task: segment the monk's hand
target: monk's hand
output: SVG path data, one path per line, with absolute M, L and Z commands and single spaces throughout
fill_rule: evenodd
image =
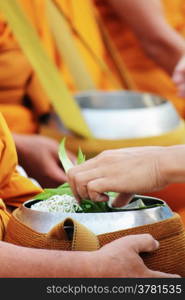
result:
M 177 65 L 174 71 L 173 76 L 173 78 L 172 76 L 174 82 L 177 86 L 179 93 L 180 96 L 185 97 L 185 54 L 180 60 Z
M 164 159 L 166 156 L 166 147 L 139 147 L 137 148 L 132 148 L 106 151 L 94 158 L 89 160 L 84 163 L 69 170 L 68 174 L 68 180 L 73 190 L 75 197 L 79 200 L 85 198 L 89 198 L 94 201 L 105 201 L 109 198 L 103 193 L 110 191 L 120 193 L 118 197 L 113 205 L 120 206 L 127 204 L 133 194 L 145 193 L 161 189 L 168 184 L 168 179 L 165 173 Z
M 143 253 L 156 251 L 159 247 L 159 243 L 149 234 L 143 234 L 139 235 L 130 235 L 116 240 L 104 246 L 97 251 L 93 253 L 96 265 L 98 269 L 98 274 L 102 277 L 114 277 L 137 278 L 179 278 L 179 275 L 169 274 L 157 271 L 153 271 L 147 268 L 139 254 Z
M 19 163 L 25 170 L 29 176 L 35 178 L 40 184 L 43 188 L 50 187 L 56 187 L 66 181 L 67 179 L 58 157 L 58 146 L 59 146 L 58 142 L 53 139 L 39 135 L 20 135 L 15 134 L 14 137 L 18 153 Z M 69 157 L 73 160 L 76 158 L 70 153 L 68 153 Z

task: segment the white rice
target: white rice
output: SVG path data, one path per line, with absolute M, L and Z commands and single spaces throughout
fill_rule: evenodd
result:
M 76 199 L 74 197 L 64 194 L 66 195 L 57 195 L 53 196 L 46 200 L 43 200 L 36 203 L 31 206 L 31 209 L 34 210 L 45 212 L 51 212 L 55 213 L 59 212 L 64 213 L 74 213 L 78 210 L 82 210 Z

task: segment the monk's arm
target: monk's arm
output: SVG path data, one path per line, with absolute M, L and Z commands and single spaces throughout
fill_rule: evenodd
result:
M 177 63 L 182 56 L 185 52 L 185 40 L 169 25 L 165 19 L 163 8 L 160 0 L 108 0 L 121 19 L 129 25 L 139 40 L 141 44 L 147 55 L 163 68 L 169 73 L 172 73 Z
M 93 260 L 94 256 L 89 252 L 76 252 L 34 249 L 16 246 L 11 244 L 0 241 L 0 277 L 82 277 L 92 277 L 92 271 L 96 275 L 96 265 Z
M 139 254 L 142 252 L 149 252 L 157 250 L 160 244 L 149 234 L 143 234 L 141 235 L 132 235 L 118 239 L 104 246 L 98 250 L 89 252 L 71 251 L 62 251 L 25 248 L 2 242 L 0 242 L 0 277 L 59 277 L 123 277 L 162 277 L 180 277 L 178 276 L 150 270 L 144 264 Z

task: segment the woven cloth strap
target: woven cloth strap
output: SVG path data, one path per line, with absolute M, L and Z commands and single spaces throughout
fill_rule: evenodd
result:
M 37 232 L 26 226 L 17 219 L 14 212 L 7 226 L 7 232 L 5 237 L 5 241 L 22 246 L 47 249 L 63 250 L 86 251 L 93 251 L 116 239 L 129 235 L 147 233 L 149 233 L 160 242 L 160 248 L 154 252 L 141 255 L 146 265 L 151 269 L 163 272 L 166 272 L 174 274 L 178 274 L 185 277 L 185 231 L 179 215 L 175 214 L 172 218 L 152 224 L 105 234 L 95 236 L 92 232 L 82 225 L 71 219 L 67 219 L 56 226 L 47 234 Z M 70 238 L 65 228 L 67 226 L 72 227 L 73 231 Z
M 91 251 L 96 250 L 100 247 L 99 244 L 98 237 L 91 232 L 91 231 L 81 224 L 76 221 L 72 219 L 68 218 L 54 227 L 49 233 L 45 234 L 37 232 L 27 226 L 21 222 L 16 218 L 16 209 L 11 216 L 10 220 L 7 227 L 7 233 L 6 231 L 5 241 L 18 245 L 29 247 L 48 249 L 62 250 L 85 251 Z M 73 231 L 72 238 L 70 239 L 65 229 L 66 225 L 70 227 Z

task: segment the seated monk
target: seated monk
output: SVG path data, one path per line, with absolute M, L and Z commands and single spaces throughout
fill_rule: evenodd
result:
M 109 34 L 109 37 L 115 48 L 115 52 L 119 55 L 120 61 L 122 60 L 132 81 L 134 88 L 140 91 L 145 91 L 157 94 L 172 101 L 180 115 L 185 119 L 185 100 L 178 95 L 176 87 L 171 78 L 171 76 L 176 65 L 185 52 L 185 42 L 184 38 L 185 30 L 185 9 L 183 0 L 178 0 L 174 1 L 168 0 L 135 0 L 131 1 L 127 0 L 92 0 L 98 11 L 101 20 Z
M 58 159 L 58 143 L 54 140 L 38 135 L 39 129 L 39 124 L 41 120 L 47 117 L 51 109 L 51 105 L 27 59 L 23 54 L 19 46 L 13 36 L 9 28 L 1 15 L 0 20 L 0 111 L 5 118 L 9 127 L 14 134 L 14 138 L 16 145 L 20 162 L 27 172 L 29 176 L 34 177 L 44 187 L 55 187 L 66 180 L 65 174 L 60 166 Z M 37 28 L 40 29 L 40 33 L 47 42 L 47 47 L 49 55 L 53 55 L 53 50 L 48 38 L 42 28 Z M 40 150 L 39 153 L 35 147 L 32 146 L 36 144 Z M 28 156 L 30 160 L 26 160 Z
M 4 18 L 0 15 L 0 107 L 0 111 L 5 118 L 9 127 L 14 134 L 14 139 L 18 154 L 19 161 L 29 175 L 34 178 L 44 187 L 55 187 L 66 180 L 66 176 L 60 166 L 57 153 L 58 149 L 58 143 L 51 139 L 38 135 L 42 120 L 46 119 L 51 110 L 50 102 L 39 82 L 37 77 L 27 59 L 20 48 Z M 47 52 L 56 64 L 60 67 L 68 85 L 73 90 L 75 90 L 74 84 L 68 71 L 65 65 L 61 60 L 58 53 L 56 53 L 55 44 L 51 35 L 46 18 L 46 12 L 45 1 L 29 0 L 18 0 L 19 3 L 34 27 L 35 27 Z M 109 86 L 105 75 L 88 55 L 89 67 L 92 72 L 93 77 L 96 82 L 97 87 L 104 88 Z M 91 29 L 88 35 L 95 34 L 96 43 L 93 43 L 98 55 L 102 56 L 104 52 L 103 45 L 98 30 L 98 26 L 94 27 L 95 22 L 88 20 L 91 25 Z M 39 152 L 33 147 L 37 142 Z M 90 11 L 88 3 L 85 7 Z M 26 159 L 29 155 L 29 161 Z M 49 160 L 50 166 L 47 165 Z
M 172 275 L 150 270 L 145 266 L 139 254 L 141 252 L 149 252 L 154 251 L 159 247 L 159 243 L 149 235 L 146 234 L 134 236 L 128 236 L 117 240 L 103 247 L 99 250 L 89 252 L 71 251 L 61 251 L 37 249 L 26 248 L 7 243 L 2 241 L 5 233 L 7 224 L 10 216 L 6 209 L 5 204 L 15 207 L 25 200 L 30 198 L 42 190 L 37 187 L 28 179 L 19 175 L 16 171 L 17 159 L 15 147 L 10 133 L 4 120 L 0 114 L 0 198 L 4 199 L 0 201 L 0 277 L 79 277 L 160 277 L 173 278 L 179 275 Z

